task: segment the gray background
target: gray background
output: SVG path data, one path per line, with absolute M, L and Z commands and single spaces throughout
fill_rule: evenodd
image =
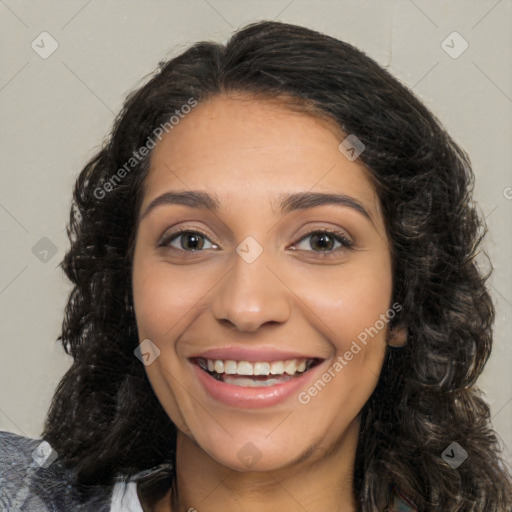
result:
M 459 144 L 469 152 L 476 176 L 475 197 L 488 222 L 489 232 L 485 245 L 495 269 L 489 285 L 497 308 L 494 351 L 479 384 L 491 406 L 493 423 L 500 436 L 508 460 L 512 461 L 512 393 L 510 328 L 512 312 L 512 274 L 510 265 L 512 249 L 512 115 L 512 1 L 428 1 L 424 0 L 364 1 L 244 0 L 132 1 L 38 1 L 0 0 L 0 44 L 1 174 L 0 209 L 1 248 L 0 301 L 1 328 L 0 391 L 0 428 L 37 438 L 56 385 L 70 364 L 57 339 L 70 286 L 58 265 L 69 245 L 64 228 L 68 219 L 72 187 L 81 168 L 98 149 L 127 93 L 138 85 L 164 57 L 172 57 L 197 40 L 225 41 L 232 31 L 254 20 L 273 19 L 303 25 L 349 42 L 366 52 L 412 89 L 439 118 Z M 59 46 L 47 59 L 40 56 L 51 49 L 51 40 L 41 32 L 48 32 Z M 456 30 L 470 46 L 459 56 L 464 41 L 449 35 Z

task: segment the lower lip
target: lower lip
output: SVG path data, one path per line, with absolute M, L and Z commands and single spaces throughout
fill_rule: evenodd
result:
M 309 379 L 313 378 L 323 364 L 318 365 L 299 376 L 282 383 L 264 387 L 244 387 L 226 383 L 217 380 L 200 368 L 197 364 L 192 364 L 195 370 L 199 381 L 207 393 L 215 399 L 227 405 L 240 408 L 259 408 L 266 407 L 281 403 L 304 387 Z

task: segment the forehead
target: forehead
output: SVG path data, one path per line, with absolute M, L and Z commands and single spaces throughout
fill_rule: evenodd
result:
M 267 101 L 246 96 L 217 96 L 198 105 L 165 135 L 153 150 L 149 174 L 146 179 L 143 207 L 158 195 L 171 190 L 201 189 L 212 191 L 223 201 L 243 200 L 245 204 L 267 204 L 275 210 L 275 199 L 280 193 L 306 191 L 340 193 L 355 196 L 364 203 L 372 217 L 379 215 L 378 199 L 366 169 L 360 162 L 348 160 L 337 148 L 346 135 L 334 123 L 290 108 L 275 101 Z

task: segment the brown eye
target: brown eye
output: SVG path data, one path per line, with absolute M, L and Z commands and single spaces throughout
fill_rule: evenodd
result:
M 318 230 L 311 232 L 302 238 L 299 242 L 299 244 L 309 238 L 310 240 L 308 245 L 314 252 L 325 253 L 333 252 L 344 249 L 349 249 L 353 246 L 353 242 L 347 238 L 345 234 L 341 232 L 334 232 L 323 230 Z M 302 250 L 309 250 L 307 248 L 296 246 Z M 337 247 L 336 244 L 340 244 Z
M 211 243 L 207 237 L 199 231 L 189 230 L 183 230 L 177 232 L 171 233 L 165 236 L 159 244 L 159 246 L 167 246 L 176 249 L 191 252 L 200 251 L 205 248 L 205 242 Z M 214 243 L 211 247 L 206 247 L 206 249 L 211 248 L 218 248 Z

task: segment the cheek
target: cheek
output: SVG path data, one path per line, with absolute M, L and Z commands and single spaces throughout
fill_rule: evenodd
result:
M 322 288 L 323 292 L 318 289 L 313 294 L 313 286 L 309 294 L 311 307 L 322 321 L 316 320 L 316 326 L 330 342 L 332 346 L 333 356 L 329 364 L 310 387 L 303 389 L 298 401 L 304 406 L 304 428 L 315 430 L 315 418 L 322 417 L 330 427 L 325 441 L 334 440 L 338 432 L 345 430 L 351 421 L 355 418 L 369 398 L 377 385 L 386 350 L 387 322 L 381 318 L 389 319 L 390 304 L 392 287 L 390 273 L 385 271 L 385 265 L 382 272 L 368 271 L 342 273 Z
M 133 286 L 134 304 L 139 331 L 146 337 L 163 340 L 171 336 L 174 328 L 179 328 L 179 322 L 186 321 L 187 314 L 192 312 L 208 288 L 208 281 L 204 279 L 197 279 L 197 273 L 192 272 L 192 266 L 174 271 L 169 264 L 161 262 L 148 260 L 139 264 L 134 263 Z
M 183 368 L 176 356 L 174 341 L 182 330 L 181 322 L 187 322 L 187 315 L 205 292 L 198 288 L 198 279 L 194 280 L 190 273 L 180 268 L 179 272 L 173 272 L 169 264 L 149 257 L 139 258 L 135 254 L 132 281 L 135 312 L 139 337 L 141 341 L 148 338 L 159 348 L 160 354 L 151 364 L 144 367 L 154 392 L 168 415 L 180 431 L 190 433 L 187 423 L 181 412 L 181 410 L 194 410 L 194 403 L 179 383 L 183 378 Z
M 302 283 L 302 294 L 309 299 L 308 305 L 319 316 L 315 323 L 317 327 L 331 343 L 334 352 L 332 362 L 312 387 L 303 390 L 300 400 L 310 414 L 305 417 L 315 418 L 322 414 L 336 432 L 344 428 L 358 413 L 368 399 L 377 384 L 386 349 L 387 322 L 395 313 L 389 314 L 392 291 L 391 261 L 384 253 L 359 259 L 357 264 L 341 266 L 326 278 Z M 323 284 L 315 287 L 314 282 Z
M 389 309 L 392 295 L 392 283 L 391 268 L 389 258 L 384 257 L 377 261 L 371 261 L 378 258 L 362 258 L 355 264 L 340 265 L 336 271 L 321 269 L 316 277 L 308 276 L 308 279 L 295 279 L 297 294 L 304 298 L 308 306 L 317 316 L 316 325 L 331 342 L 338 352 L 348 350 L 352 341 L 357 339 L 359 335 L 364 339 L 364 333 L 371 329 L 374 337 L 384 339 L 387 325 L 381 319 Z M 377 335 L 372 328 L 377 328 Z

